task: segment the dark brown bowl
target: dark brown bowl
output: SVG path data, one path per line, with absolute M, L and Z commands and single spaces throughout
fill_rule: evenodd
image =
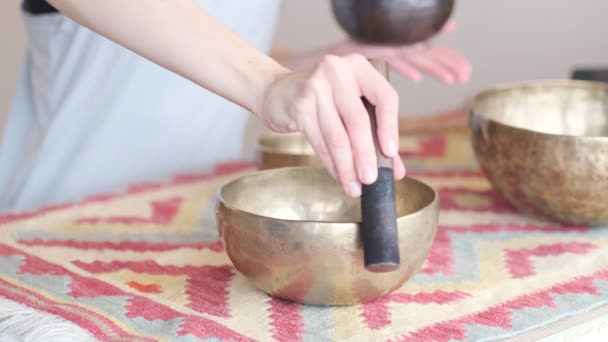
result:
M 341 28 L 354 39 L 364 42 L 374 44 L 408 45 L 426 40 L 439 32 L 452 14 L 455 4 L 455 0 L 332 0 L 332 8 L 336 19 Z

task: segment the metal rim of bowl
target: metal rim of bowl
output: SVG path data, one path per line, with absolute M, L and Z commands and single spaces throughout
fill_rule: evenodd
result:
M 291 223 L 325 223 L 343 227 L 357 227 L 360 222 L 346 221 L 312 220 L 282 219 L 264 215 L 244 210 L 236 207 L 228 202 L 222 195 L 223 190 L 227 187 L 248 177 L 258 175 L 272 173 L 287 172 L 291 170 L 301 170 L 305 169 L 316 170 L 325 170 L 321 167 L 299 166 L 294 167 L 286 167 L 282 168 L 261 170 L 238 177 L 223 184 L 216 192 L 216 197 L 217 205 L 223 206 L 232 211 L 253 217 L 265 219 L 269 219 L 280 222 Z M 425 211 L 434 206 L 439 206 L 439 194 L 435 188 L 419 180 L 407 176 L 403 178 L 417 183 L 425 187 L 430 190 L 433 196 L 432 200 L 421 208 L 408 214 L 402 215 L 397 217 L 398 221 L 412 218 L 421 214 Z
M 608 141 L 608 136 L 591 136 L 563 134 L 547 133 L 510 125 L 504 122 L 490 118 L 488 115 L 477 110 L 477 105 L 480 98 L 490 94 L 497 93 L 508 90 L 544 86 L 571 87 L 587 89 L 605 89 L 608 93 L 608 83 L 598 81 L 559 79 L 542 80 L 537 80 L 505 82 L 483 89 L 473 96 L 468 111 L 471 116 L 479 118 L 498 126 L 535 135 L 561 139 L 573 139 L 591 141 Z M 473 121 L 469 119 L 469 124 L 472 125 Z

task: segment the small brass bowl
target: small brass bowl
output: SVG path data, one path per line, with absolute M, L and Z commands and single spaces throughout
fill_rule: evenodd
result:
M 322 167 L 289 167 L 255 172 L 230 181 L 218 190 L 216 214 L 221 241 L 233 265 L 259 289 L 267 294 L 298 303 L 317 305 L 349 305 L 372 301 L 397 289 L 417 272 L 427 256 L 436 233 L 438 223 L 439 197 L 434 189 L 417 180 L 405 178 L 396 183 L 396 190 L 401 266 L 398 270 L 388 273 L 371 273 L 365 269 L 360 234 L 360 200 L 345 195 L 337 183 Z
M 321 167 L 322 163 L 316 154 L 312 146 L 303 134 L 299 133 L 270 133 L 263 136 L 259 139 L 256 154 L 257 168 L 261 170 L 299 166 L 308 166 Z
M 550 221 L 566 224 L 600 225 L 608 223 L 608 84 L 585 81 L 561 80 L 550 80 L 503 84 L 483 91 L 474 97 L 471 112 L 472 144 L 478 163 L 495 188 L 505 196 L 519 211 Z

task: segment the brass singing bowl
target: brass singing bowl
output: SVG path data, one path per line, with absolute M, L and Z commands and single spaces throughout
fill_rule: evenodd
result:
M 396 182 L 396 204 L 397 208 L 401 265 L 396 271 L 387 273 L 371 273 L 365 269 L 360 234 L 360 199 L 346 196 L 339 185 L 322 167 L 288 167 L 254 172 L 226 183 L 218 190 L 216 214 L 221 241 L 234 267 L 260 290 L 272 296 L 299 303 L 315 305 L 348 305 L 369 302 L 396 290 L 417 272 L 426 258 L 436 233 L 438 221 L 439 199 L 435 190 L 422 182 L 407 177 Z
M 478 163 L 494 187 L 520 211 L 550 221 L 567 224 L 602 225 L 608 223 L 608 84 L 585 81 L 563 80 L 549 80 L 502 84 L 483 91 L 474 97 L 471 109 L 472 144 Z
M 299 133 L 270 133 L 262 136 L 258 141 L 258 145 L 256 151 L 257 155 L 256 160 L 258 169 L 262 170 L 286 167 L 301 166 L 310 166 L 321 167 L 322 163 L 316 154 L 312 146 L 303 134 Z

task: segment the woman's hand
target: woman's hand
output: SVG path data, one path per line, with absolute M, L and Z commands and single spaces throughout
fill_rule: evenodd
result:
M 377 178 L 377 163 L 369 116 L 360 97 L 365 97 L 375 108 L 377 118 L 379 143 L 385 155 L 393 158 L 395 178 L 400 180 L 405 174 L 405 168 L 398 154 L 398 111 L 399 101 L 397 93 L 385 78 L 362 55 L 352 54 L 344 57 L 328 55 L 315 67 L 308 70 L 283 73 L 267 86 L 262 99 L 259 118 L 268 127 L 277 132 L 301 132 L 307 137 L 326 168 L 340 183 L 347 194 L 357 198 L 361 193 L 361 184 L 372 184 Z
M 341 56 L 352 54 L 360 54 L 368 58 L 386 60 L 392 68 L 414 82 L 420 82 L 425 74 L 434 78 L 446 84 L 465 83 L 469 81 L 471 70 L 470 62 L 460 53 L 448 47 L 436 45 L 426 42 L 405 46 L 378 46 L 363 44 L 350 40 L 337 43 L 328 48 L 301 54 L 288 54 L 284 52 L 275 56 L 284 65 L 294 68 L 304 68 L 317 63 L 326 53 Z M 455 31 L 455 23 L 449 20 L 440 33 L 445 34 Z

